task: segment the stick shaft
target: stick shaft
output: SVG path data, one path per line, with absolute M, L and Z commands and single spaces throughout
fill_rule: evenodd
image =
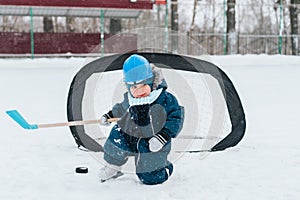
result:
M 70 126 L 76 126 L 88 124 L 95 124 L 100 123 L 100 120 L 98 119 L 94 119 L 96 120 L 90 120 L 78 121 L 62 122 L 58 123 L 44 124 L 38 124 L 38 128 L 49 128 L 53 127 Z M 119 120 L 119 118 L 112 118 L 107 120 L 109 121 L 107 122 L 115 122 Z

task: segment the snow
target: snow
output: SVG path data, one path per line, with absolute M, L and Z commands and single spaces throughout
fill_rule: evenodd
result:
M 76 73 L 88 60 L 83 58 L 55 59 L 0 59 L 0 134 L 1 138 L 0 153 L 1 162 L 0 169 L 0 199 L 28 199 L 32 200 L 37 199 L 49 200 L 56 199 L 154 199 L 207 199 L 211 200 L 229 199 L 233 200 L 272 199 L 292 200 L 300 198 L 299 182 L 300 178 L 300 157 L 299 132 L 300 96 L 298 88 L 300 84 L 300 57 L 273 55 L 237 55 L 233 56 L 210 56 L 211 61 L 219 65 L 232 80 L 240 96 L 245 109 L 247 124 L 247 129 L 244 139 L 235 147 L 203 157 L 199 154 L 185 154 L 176 161 L 174 173 L 168 181 L 161 185 L 149 186 L 141 185 L 134 174 L 126 174 L 116 180 L 100 183 L 97 178 L 97 174 L 102 165 L 88 153 L 78 150 L 70 131 L 67 127 L 32 130 L 30 131 L 22 129 L 5 114 L 5 110 L 18 109 L 30 123 L 46 123 L 66 121 L 66 106 L 68 90 L 73 77 Z M 75 168 L 79 166 L 89 167 L 89 174 L 75 174 Z

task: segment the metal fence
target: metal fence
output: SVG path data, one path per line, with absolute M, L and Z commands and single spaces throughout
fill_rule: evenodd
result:
M 203 33 L 199 34 L 179 33 L 171 32 L 165 33 L 161 30 L 157 29 L 153 30 L 147 29 L 143 29 L 135 32 L 138 36 L 138 49 L 157 50 L 155 51 L 178 53 L 192 55 L 201 55 L 205 54 L 214 55 L 224 55 L 231 54 L 226 49 L 226 44 L 228 35 L 220 33 Z M 300 35 L 285 35 L 281 36 L 277 35 L 260 35 L 238 34 L 236 38 L 236 54 L 268 54 L 272 55 L 275 54 L 292 55 L 292 37 L 297 38 L 300 42 Z M 298 49 L 298 55 L 300 54 L 300 49 Z
M 254 35 L 239 34 L 237 37 L 236 47 L 237 49 L 237 54 L 278 54 L 291 55 L 292 53 L 291 35 L 285 35 L 281 36 L 275 35 Z M 211 55 L 215 55 L 228 54 L 225 49 L 226 35 L 222 34 L 198 34 L 190 36 L 199 43 L 198 44 L 202 46 L 207 52 L 207 53 Z M 292 37 L 297 37 L 300 42 L 300 35 L 296 35 Z M 300 53 L 299 49 L 298 52 Z M 193 54 L 193 52 L 190 53 Z
M 17 53 L 19 57 L 23 54 L 47 54 L 55 56 L 73 56 L 90 53 L 102 56 L 105 53 L 122 53 L 134 51 L 163 52 L 198 56 L 201 55 L 226 55 L 231 53 L 226 50 L 227 35 L 218 33 L 207 34 L 203 33 L 199 34 L 179 33 L 174 32 L 160 28 L 143 28 L 141 29 L 135 29 L 128 32 L 124 32 L 114 35 L 103 41 L 104 45 L 102 51 L 99 45 L 103 43 L 101 43 L 99 34 L 95 34 L 94 39 L 91 40 L 91 34 L 79 34 L 80 39 L 74 39 L 75 33 L 65 33 L 66 37 L 60 37 L 60 40 L 55 39 L 49 40 L 55 35 L 59 33 L 49 33 L 39 43 L 39 35 L 44 35 L 47 33 L 35 33 L 34 38 L 34 52 L 30 51 L 30 40 L 29 33 L 18 33 L 0 32 L 2 44 L 3 48 L 0 48 L 0 56 L 15 56 Z M 236 54 L 275 54 L 292 55 L 292 35 L 287 35 L 280 36 L 276 35 L 254 35 L 238 34 L 236 37 Z M 124 37 L 124 35 L 135 35 L 131 38 Z M 300 40 L 300 35 L 294 35 L 293 37 Z M 88 40 L 93 45 L 86 46 Z M 21 35 L 29 35 L 24 39 Z M 300 55 L 299 46 L 297 55 Z M 53 42 L 47 43 L 48 40 Z M 39 46 L 43 47 L 39 50 Z M 93 47 L 98 46 L 98 49 Z M 68 47 L 67 49 L 62 47 Z M 90 51 L 87 49 L 93 49 Z
M 279 54 L 290 55 L 292 54 L 291 39 L 292 36 L 286 35 L 282 36 L 274 35 L 240 35 L 238 41 L 238 53 L 241 54 Z M 297 35 L 298 40 L 300 39 L 300 35 Z

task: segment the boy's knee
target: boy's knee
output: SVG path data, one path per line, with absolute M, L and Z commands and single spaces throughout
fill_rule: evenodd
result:
M 173 171 L 173 165 L 171 164 L 166 167 L 159 170 L 153 171 L 151 172 L 137 173 L 137 175 L 140 180 L 143 184 L 150 185 L 162 184 L 164 182 L 168 180 L 168 179 L 171 175 Z

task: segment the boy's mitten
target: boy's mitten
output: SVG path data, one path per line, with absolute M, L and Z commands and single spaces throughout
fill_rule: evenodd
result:
M 171 138 L 168 134 L 161 132 L 160 132 L 156 134 L 149 140 L 149 150 L 152 152 L 157 152 L 161 150 L 164 146 Z
M 108 122 L 108 119 L 113 118 L 113 116 L 112 111 L 109 111 L 109 112 L 101 116 L 100 121 L 100 125 L 102 125 L 107 126 L 111 124 L 111 122 Z
M 146 125 L 150 124 L 150 116 L 149 114 L 150 104 L 144 104 L 142 105 L 135 105 L 130 107 L 129 110 L 131 118 L 137 125 L 142 126 L 148 126 Z

